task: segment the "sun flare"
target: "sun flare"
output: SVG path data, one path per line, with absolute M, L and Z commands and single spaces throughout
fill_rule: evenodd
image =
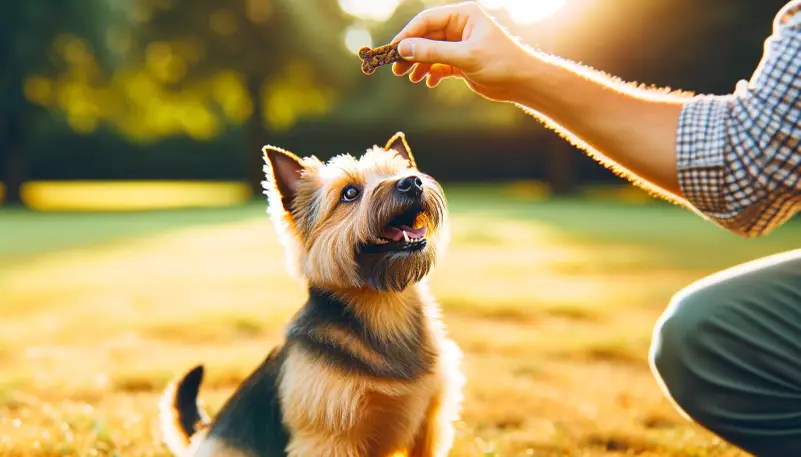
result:
M 556 13 L 566 4 L 568 0 L 478 0 L 488 11 L 505 9 L 515 23 L 522 25 L 529 25 L 544 20 Z M 340 8 L 345 12 L 360 19 L 381 22 L 388 20 L 404 0 L 338 0 Z
M 513 21 L 520 25 L 529 25 L 544 20 L 553 15 L 565 6 L 567 0 L 480 0 L 480 3 L 488 10 L 505 9 Z
M 351 15 L 363 19 L 372 20 L 382 22 L 390 18 L 395 11 L 402 0 L 339 0 L 339 5 L 342 10 Z
M 373 47 L 371 32 L 366 28 L 355 26 L 349 26 L 345 32 L 345 47 L 351 52 L 355 54 L 364 46 Z

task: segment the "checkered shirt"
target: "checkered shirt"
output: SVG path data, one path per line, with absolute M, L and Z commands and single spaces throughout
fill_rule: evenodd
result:
M 750 81 L 740 81 L 734 93 L 726 96 L 697 96 L 685 104 L 680 117 L 677 135 L 677 165 L 679 182 L 685 197 L 698 213 L 732 232 L 749 237 L 765 234 L 801 211 L 801 0 L 796 0 L 786 5 L 775 18 L 773 35 L 766 41 L 764 55 Z

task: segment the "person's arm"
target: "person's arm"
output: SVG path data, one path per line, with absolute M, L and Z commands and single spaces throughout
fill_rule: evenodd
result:
M 638 89 L 606 75 L 568 61 L 531 51 L 523 62 L 525 78 L 511 100 L 564 136 L 569 141 L 602 163 L 635 183 L 668 199 L 683 197 L 676 171 L 676 133 L 681 112 L 687 98 L 683 96 Z
M 801 205 L 801 164 L 799 98 L 799 29 L 787 26 L 771 40 L 773 44 L 748 87 L 742 86 L 736 94 L 722 97 L 699 97 L 635 87 L 592 69 L 522 47 L 476 4 L 469 3 L 426 10 L 415 18 L 393 41 L 409 62 L 394 65 L 395 74 L 409 74 L 413 83 L 425 80 L 433 88 L 445 77 L 460 77 L 474 91 L 491 100 L 514 102 L 559 131 L 580 148 L 640 186 L 672 200 L 686 199 L 694 209 L 731 231 L 746 236 L 761 235 L 790 217 Z M 785 138 L 784 142 L 748 142 L 749 138 Z M 778 86 L 785 88 L 784 97 L 775 97 Z

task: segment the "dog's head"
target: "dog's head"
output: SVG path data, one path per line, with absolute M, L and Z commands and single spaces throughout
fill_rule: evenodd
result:
M 399 291 L 421 280 L 428 274 L 438 258 L 444 242 L 447 205 L 441 186 L 431 177 L 419 171 L 403 134 L 398 132 L 383 148 L 376 146 L 357 159 L 349 155 L 339 155 L 324 164 L 313 156 L 302 159 L 287 151 L 270 146 L 264 147 L 266 180 L 263 184 L 269 201 L 270 213 L 290 257 L 290 266 L 315 286 L 333 288 L 360 288 Z

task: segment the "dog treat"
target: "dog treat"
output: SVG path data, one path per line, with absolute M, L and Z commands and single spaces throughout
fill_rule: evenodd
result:
M 364 47 L 359 50 L 358 54 L 362 61 L 362 72 L 366 75 L 370 75 L 374 73 L 378 67 L 404 61 L 404 60 L 400 55 L 396 45 L 389 44 L 373 49 L 369 47 Z

